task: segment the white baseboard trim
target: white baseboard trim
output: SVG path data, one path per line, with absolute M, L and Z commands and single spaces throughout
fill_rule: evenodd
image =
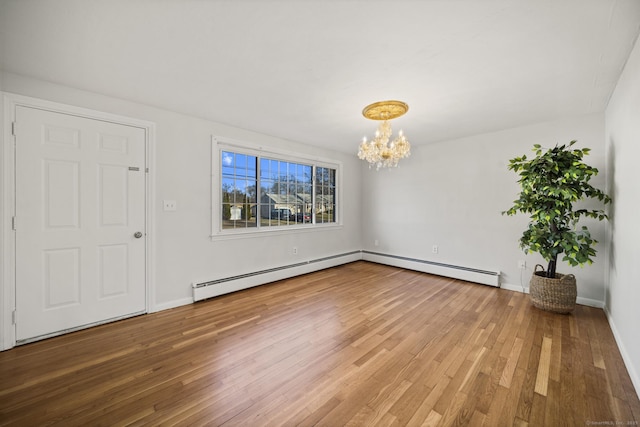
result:
M 183 298 L 166 302 L 155 304 L 156 305 L 150 309 L 149 313 L 157 312 L 182 306 L 192 304 L 194 301 L 192 297 L 186 297 L 188 298 Z
M 582 305 L 603 309 L 604 307 L 604 302 L 602 301 L 586 298 L 578 296 L 576 300 L 576 303 Z
M 640 376 L 636 370 L 632 360 L 627 351 L 622 338 L 620 335 L 607 306 L 605 304 L 604 311 L 606 316 L 622 358 L 636 392 L 636 394 L 640 399 Z
M 527 287 L 523 287 L 520 285 L 505 283 L 501 283 L 500 287 L 503 289 L 516 292 L 529 294 L 529 290 Z
M 604 308 L 604 302 L 600 300 L 596 300 L 582 297 L 578 296 L 575 303 L 582 305 L 598 308 Z M 529 287 L 523 287 L 519 285 L 504 283 L 499 286 L 503 289 L 528 294 L 529 292 Z

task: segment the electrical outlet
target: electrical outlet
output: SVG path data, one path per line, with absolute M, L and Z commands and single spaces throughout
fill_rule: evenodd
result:
M 432 248 L 432 253 L 437 254 L 439 250 L 438 245 L 433 245 Z
M 166 211 L 176 211 L 177 209 L 177 202 L 174 200 L 163 200 L 163 210 Z
M 524 260 L 519 260 L 518 263 L 518 268 L 521 269 L 526 269 L 526 261 Z
M 374 246 L 376 246 L 376 248 L 379 244 L 379 242 L 376 238 L 374 241 Z
M 298 253 L 298 249 L 297 247 L 293 247 L 292 252 L 293 255 L 297 255 Z

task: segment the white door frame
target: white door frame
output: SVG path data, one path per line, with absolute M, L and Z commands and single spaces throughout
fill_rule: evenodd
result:
M 1 239 L 0 276 L 0 351 L 12 348 L 16 345 L 16 334 L 14 320 L 14 312 L 16 308 L 16 261 L 15 257 L 16 245 L 15 233 L 13 229 L 13 218 L 15 214 L 15 139 L 13 133 L 13 124 L 15 120 L 16 108 L 20 106 L 29 107 L 91 119 L 138 127 L 145 130 L 146 163 L 148 170 L 145 187 L 146 211 L 145 215 L 146 225 L 146 254 L 145 267 L 146 313 L 155 311 L 155 229 L 153 220 L 155 215 L 155 123 L 88 109 L 0 91 L 3 99 L 2 108 L 4 112 L 3 123 L 2 147 L 0 151 L 0 162 L 2 173 L 0 177 L 0 235 Z M 16 224 L 19 228 L 19 217 Z

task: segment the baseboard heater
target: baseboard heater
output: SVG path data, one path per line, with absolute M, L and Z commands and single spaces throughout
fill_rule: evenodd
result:
M 306 261 L 234 276 L 198 283 L 192 284 L 194 302 L 252 287 L 324 269 L 360 260 L 362 256 L 361 250 Z
M 412 258 L 408 257 L 380 253 L 368 251 L 362 251 L 362 259 L 367 261 L 399 267 L 447 277 L 498 287 L 500 286 L 500 272 L 467 267 Z

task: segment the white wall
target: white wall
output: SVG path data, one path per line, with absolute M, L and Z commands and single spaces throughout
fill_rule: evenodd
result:
M 5 72 L 2 79 L 2 89 L 8 92 L 149 121 L 156 123 L 156 172 L 155 263 L 156 295 L 155 306 L 160 309 L 190 302 L 192 294 L 191 283 L 217 279 L 361 249 L 360 223 L 361 211 L 358 196 L 360 189 L 360 163 L 355 156 L 283 140 L 156 108 L 57 85 Z M 212 167 L 211 136 L 216 135 L 259 144 L 263 147 L 332 160 L 343 163 L 343 228 L 318 231 L 281 233 L 277 235 L 261 235 L 257 237 L 223 241 L 211 239 L 211 179 Z M 160 205 L 163 199 L 177 200 L 178 209 L 174 212 L 164 212 Z M 295 245 L 298 249 L 298 255 L 293 257 L 291 249 Z
M 398 169 L 374 171 L 364 167 L 362 171 L 364 220 L 363 225 L 363 245 L 366 250 L 486 270 L 501 270 L 503 286 L 513 289 L 528 288 L 529 278 L 536 263 L 546 264 L 538 254 L 525 255 L 519 247 L 518 240 L 527 225 L 527 216 L 519 215 L 514 217 L 502 216 L 500 212 L 510 207 L 518 192 L 517 175 L 507 169 L 508 160 L 518 155 L 531 154 L 532 145 L 537 143 L 548 147 L 578 139 L 578 147 L 588 147 L 592 150 L 586 161 L 601 172 L 592 182 L 596 187 L 605 188 L 604 115 L 599 113 L 512 129 L 414 148 L 411 157 L 402 161 Z M 601 255 L 592 266 L 571 268 L 568 264 L 559 264 L 558 272 L 575 274 L 578 281 L 579 302 L 602 306 L 604 299 L 604 244 L 600 243 L 596 248 Z M 586 222 L 597 241 L 604 242 L 604 223 Z M 526 260 L 527 269 L 521 273 L 517 266 L 518 260 Z M 439 245 L 439 254 L 432 253 L 432 245 Z M 406 129 L 410 139 L 410 129 Z
M 9 294 L 4 286 L 6 270 L 3 261 L 6 255 L 5 252 L 10 245 L 5 236 L 5 226 L 6 222 L 5 213 L 5 195 L 3 190 L 5 186 L 5 177 L 8 169 L 5 163 L 10 159 L 5 159 L 4 152 L 5 135 L 4 122 L 4 104 L 0 101 L 0 349 L 6 348 L 4 333 L 6 329 L 5 321 L 6 317 L 3 308 L 5 305 L 5 300 L 9 300 Z M 4 72 L 0 67 L 0 91 L 3 91 Z M 0 42 L 0 50 L 2 48 Z
M 638 330 L 640 323 L 640 228 L 638 222 L 640 207 L 640 184 L 638 162 L 640 158 L 640 42 L 636 41 L 635 47 L 631 54 L 606 111 L 606 139 L 607 161 L 609 168 L 607 187 L 614 200 L 611 220 L 609 250 L 609 270 L 608 285 L 606 289 L 606 308 L 612 328 L 636 389 L 640 392 L 640 334 Z

